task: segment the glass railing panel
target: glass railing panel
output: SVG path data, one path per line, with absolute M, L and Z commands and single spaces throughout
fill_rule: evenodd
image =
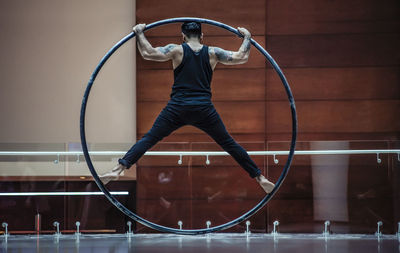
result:
M 312 203 L 312 185 L 311 181 L 310 160 L 310 156 L 299 156 L 295 155 L 292 162 L 289 172 L 283 183 L 271 201 L 267 205 L 267 232 L 273 232 L 273 221 L 279 221 L 279 232 L 307 232 L 311 230 L 308 227 L 313 220 Z M 288 157 L 287 155 L 277 155 L 276 157 L 270 156 L 266 156 L 267 166 L 267 173 L 268 177 L 271 181 L 276 182 L 281 174 Z M 267 151 L 289 151 L 289 142 L 267 142 Z M 305 149 L 305 144 L 298 142 L 296 146 L 296 150 Z
M 141 158 L 137 164 L 137 194 L 136 205 L 138 215 L 152 222 L 165 226 L 178 228 L 178 220 L 182 221 L 186 229 L 191 223 L 191 217 L 190 213 L 191 207 L 191 176 L 189 166 L 190 166 L 191 156 L 181 156 L 154 156 L 146 155 Z M 186 142 L 160 142 L 149 151 L 190 151 L 190 143 Z M 149 229 L 137 223 L 138 227 L 137 232 L 154 232 L 154 230 Z
M 81 196 L 66 196 L 65 200 L 68 205 L 65 211 L 65 216 L 66 230 L 74 231 L 76 221 L 80 221 L 82 230 L 88 229 L 89 232 L 105 232 L 109 233 L 118 232 L 124 232 L 126 228 L 126 221 L 129 219 L 124 215 L 102 195 L 85 195 Z M 118 163 L 118 159 L 122 157 L 127 150 L 131 147 L 132 143 L 89 143 L 88 147 L 93 165 L 96 171 L 99 176 L 111 171 Z M 66 163 L 65 175 L 68 181 L 66 186 L 68 192 L 78 192 L 95 193 L 100 191 L 93 179 L 83 156 L 73 156 L 68 156 Z M 119 192 L 118 196 L 114 193 L 114 197 L 133 212 L 136 212 L 136 180 L 137 174 L 136 167 L 135 166 L 125 171 L 117 180 L 109 182 L 105 188 L 110 192 Z M 67 147 L 69 152 L 76 152 L 81 151 L 81 143 L 69 143 Z M 103 155 L 96 155 L 95 153 L 101 151 L 108 151 Z M 117 152 L 117 154 L 109 154 L 109 152 Z
M 318 141 L 314 142 L 298 142 L 298 153 L 293 161 L 290 172 L 280 190 L 268 206 L 268 218 L 269 230 L 271 230 L 273 221 L 280 220 L 280 231 L 285 232 L 322 232 L 324 221 L 329 220 L 335 233 L 372 233 L 376 231 L 377 222 L 382 221 L 386 224 L 384 232 L 393 233 L 393 227 L 396 222 L 394 213 L 396 189 L 395 182 L 399 178 L 393 171 L 393 159 L 397 154 L 343 154 L 326 154 L 300 155 L 299 150 L 342 150 L 379 149 L 388 149 L 390 144 L 386 141 Z M 278 175 L 284 164 L 276 164 L 268 162 L 268 174 Z M 280 150 L 284 143 L 276 142 L 268 142 L 268 150 Z
M 400 234 L 400 152 L 396 154 L 393 154 L 389 157 L 391 158 L 389 162 L 391 166 L 389 167 L 390 169 L 388 175 L 391 179 L 391 183 L 393 191 L 393 216 L 394 224 L 391 225 L 391 231 L 396 231 Z M 395 149 L 400 150 L 400 141 L 390 141 L 389 144 L 390 149 Z
M 61 192 L 65 191 L 65 185 L 63 181 L 65 164 L 63 157 L 54 155 L 42 155 L 38 156 L 26 155 L 0 155 L 0 192 L 4 195 L 0 197 L 0 210 L 2 221 L 9 221 L 10 229 L 14 231 L 31 231 L 35 230 L 35 215 L 41 214 L 40 218 L 41 222 L 40 230 L 49 230 L 52 222 L 56 218 L 63 218 L 64 206 L 64 202 L 62 197 L 55 197 L 28 195 L 40 192 Z M 23 152 L 65 151 L 65 144 L 61 143 L 48 144 L 38 143 L 0 143 L 0 152 Z M 59 209 L 53 210 L 56 205 Z M 18 196 L 9 196 L 13 194 Z
M 93 180 L 82 155 L 70 155 L 60 152 L 77 152 L 81 151 L 80 143 L 40 144 L 9 144 L 0 144 L 0 152 L 32 152 L 36 154 L 0 155 L 0 191 L 2 195 L 0 199 L 0 211 L 3 221 L 11 221 L 9 229 L 15 233 L 20 232 L 32 233 L 36 230 L 42 233 L 54 233 L 53 221 L 59 221 L 61 231 L 73 232 L 76 221 L 80 221 L 82 230 L 88 229 L 94 232 L 109 231 L 107 232 L 125 231 L 125 218 L 103 195 L 91 195 L 101 193 Z M 136 170 L 131 170 L 120 178 L 120 182 L 112 182 L 107 186 L 110 191 L 126 191 L 128 195 L 116 196 L 120 201 L 135 210 Z M 121 155 L 104 155 L 91 157 L 99 176 L 117 164 L 117 160 Z M 118 151 L 127 150 L 130 144 L 108 144 L 89 144 L 90 151 Z M 40 155 L 36 152 L 51 152 L 51 154 Z
M 24 155 L 11 155 L 7 156 L 0 156 L 1 168 L 0 175 L 3 179 L 16 177 L 27 180 L 36 179 L 41 176 L 43 179 L 47 177 L 58 177 L 64 175 L 64 161 L 58 155 L 42 155 L 38 156 Z M 51 151 L 65 151 L 65 144 L 63 143 L 46 144 L 38 143 L 0 143 L 0 151 L 9 152 L 15 151 L 16 152 L 20 152 L 24 151 L 28 152 Z
M 240 216 L 254 207 L 265 195 L 263 191 L 256 181 L 250 177 L 248 173 L 230 156 L 212 156 L 208 158 L 210 164 L 207 164 L 207 156 L 194 156 L 191 163 L 192 185 L 192 200 L 193 228 L 205 228 L 207 220 L 211 222 L 212 226 L 220 225 L 228 222 Z M 253 232 L 265 231 L 265 215 L 261 212 L 251 217 L 252 229 Z M 192 150 L 197 151 L 223 151 L 216 143 L 210 142 L 192 143 Z M 265 146 L 264 142 L 240 142 L 241 146 L 248 151 L 253 150 L 264 150 Z M 256 163 L 263 173 L 265 172 L 265 160 L 263 156 L 252 156 L 253 161 Z M 244 232 L 246 227 L 244 221 L 242 223 L 226 231 L 233 232 Z
M 131 143 L 89 143 L 88 146 L 89 153 L 90 153 L 92 162 L 96 170 L 97 174 L 101 175 L 109 171 L 118 164 L 118 159 L 122 157 L 125 153 L 133 144 Z M 66 168 L 65 175 L 73 177 L 91 177 L 91 174 L 85 161 L 84 157 L 81 155 L 79 156 L 69 156 Z M 125 174 L 119 178 L 122 180 L 134 180 L 136 177 L 136 171 L 134 167 L 132 170 L 128 170 Z M 68 143 L 68 151 L 75 152 L 82 152 L 81 143 Z M 119 154 L 112 154 L 100 155 L 92 154 L 99 151 L 104 151 L 119 152 Z
M 397 232 L 397 223 L 400 219 L 400 158 L 398 154 L 377 153 L 367 154 L 350 154 L 355 150 L 377 150 L 400 149 L 399 141 L 327 141 L 303 142 L 299 141 L 289 174 L 279 190 L 267 206 L 250 219 L 252 232 L 272 232 L 274 220 L 279 220 L 279 231 L 285 233 L 322 233 L 324 222 L 329 219 L 333 233 L 375 233 L 378 221 L 383 221 L 383 233 Z M 172 156 L 145 156 L 134 166 L 116 181 L 111 182 L 105 187 L 110 191 L 123 191 L 127 195 L 114 195 L 121 203 L 144 218 L 161 225 L 178 228 L 178 221 L 182 221 L 183 228 L 205 228 L 207 220 L 214 226 L 229 222 L 254 207 L 265 195 L 257 183 L 229 156 L 208 156 L 208 163 L 206 155 L 181 157 L 176 154 Z M 75 222 L 80 221 L 83 232 L 125 232 L 128 219 L 103 196 L 86 194 L 79 196 L 0 196 L 0 211 L 3 221 L 9 221 L 10 231 L 35 232 L 35 215 L 40 214 L 40 233 L 54 233 L 53 221 L 59 221 L 61 230 L 65 233 L 72 233 L 75 229 Z M 93 180 L 82 155 L 40 155 L 0 156 L 0 193 L 76 192 L 85 193 L 100 192 Z M 113 155 L 90 156 L 99 175 L 112 169 L 132 144 L 128 143 L 89 143 L 90 152 L 103 151 L 120 151 Z M 0 144 L 0 151 L 22 151 L 81 152 L 80 143 L 56 144 L 10 144 Z M 277 181 L 288 155 L 250 156 L 271 181 Z M 179 143 L 161 142 L 150 151 L 223 151 L 215 142 Z M 249 151 L 288 151 L 289 142 L 241 142 L 242 146 Z M 301 154 L 301 151 L 321 151 L 325 150 L 346 150 L 348 154 Z M 243 232 L 246 226 L 244 222 L 226 232 Z M 134 229 L 139 232 L 155 232 L 135 223 Z

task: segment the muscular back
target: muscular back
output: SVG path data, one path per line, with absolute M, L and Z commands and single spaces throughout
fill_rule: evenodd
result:
M 174 70 L 182 61 L 183 55 L 183 49 L 181 45 L 173 44 L 169 44 L 163 47 L 158 47 L 154 48 L 149 42 L 144 35 L 143 30 L 145 26 L 143 23 L 134 27 L 134 30 L 137 34 L 138 49 L 145 60 L 162 61 L 172 60 Z M 231 51 L 216 47 L 209 47 L 209 52 L 210 64 L 213 70 L 214 70 L 218 62 L 228 65 L 242 64 L 247 62 L 250 52 L 251 44 L 250 40 L 251 34 L 246 29 L 238 27 L 238 31 L 243 35 L 243 41 L 238 51 Z M 200 40 L 195 39 L 187 42 L 187 43 L 193 51 L 199 51 L 203 46 L 200 42 Z
M 234 52 L 227 50 L 222 49 L 218 47 L 209 47 L 209 52 L 208 50 L 210 61 L 210 65 L 212 68 L 214 70 L 218 62 L 221 62 L 222 64 L 229 65 L 242 64 L 246 62 L 248 57 L 249 56 L 245 57 L 237 52 Z M 182 45 L 170 44 L 164 47 L 159 47 L 158 50 L 162 53 L 166 55 L 170 55 L 174 69 L 179 66 L 182 61 L 183 57 L 183 50 Z M 187 43 L 193 51 L 198 52 L 202 49 L 203 45 L 199 43 Z M 248 43 L 248 51 L 250 47 L 250 43 Z

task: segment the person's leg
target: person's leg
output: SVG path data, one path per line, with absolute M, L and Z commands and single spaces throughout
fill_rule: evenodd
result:
M 167 105 L 162 111 L 157 118 L 154 123 L 151 129 L 138 141 L 131 147 L 124 157 L 118 160 L 119 165 L 113 168 L 111 172 L 105 174 L 100 177 L 104 184 L 108 183 L 109 181 L 117 179 L 124 169 L 128 169 L 142 157 L 144 153 L 165 137 L 172 133 L 175 130 L 184 125 L 179 118 L 179 107 Z
M 164 108 L 157 118 L 153 124 L 152 128 L 135 144 L 131 148 L 125 155 L 122 159 L 119 159 L 119 163 L 129 168 L 148 150 L 165 137 L 169 135 L 174 131 L 184 125 L 179 118 L 179 110 L 175 107 L 169 105 Z
M 254 162 L 250 157 L 243 147 L 240 146 L 230 135 L 227 131 L 220 117 L 212 104 L 207 109 L 203 111 L 203 117 L 197 122 L 193 125 L 197 127 L 205 132 L 213 138 L 216 142 L 218 144 L 236 160 L 242 168 L 244 168 L 252 178 L 256 178 L 257 181 L 267 193 L 271 192 L 274 186 L 274 184 L 270 182 L 262 175 L 260 170 Z

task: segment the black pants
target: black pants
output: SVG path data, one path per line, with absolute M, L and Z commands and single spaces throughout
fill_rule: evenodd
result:
M 147 133 L 134 145 L 130 149 L 122 159 L 119 159 L 119 163 L 129 168 L 148 150 L 158 142 L 179 128 L 185 125 L 192 125 L 204 131 L 210 136 L 244 168 L 249 174 L 253 178 L 261 174 L 261 172 L 255 163 L 251 159 L 247 153 L 229 134 L 216 110 L 212 104 L 206 105 L 197 105 L 193 106 L 183 105 L 177 105 L 169 103 L 162 111 L 157 118 L 149 132 Z

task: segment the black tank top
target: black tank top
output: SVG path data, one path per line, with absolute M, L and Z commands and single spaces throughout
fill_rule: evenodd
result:
M 182 44 L 183 50 L 183 56 L 181 64 L 176 68 L 174 70 L 174 84 L 173 84 L 170 103 L 182 105 L 198 105 L 211 104 L 211 91 L 210 86 L 213 72 L 209 61 L 208 46 L 204 45 L 199 52 L 195 52 L 185 43 Z

